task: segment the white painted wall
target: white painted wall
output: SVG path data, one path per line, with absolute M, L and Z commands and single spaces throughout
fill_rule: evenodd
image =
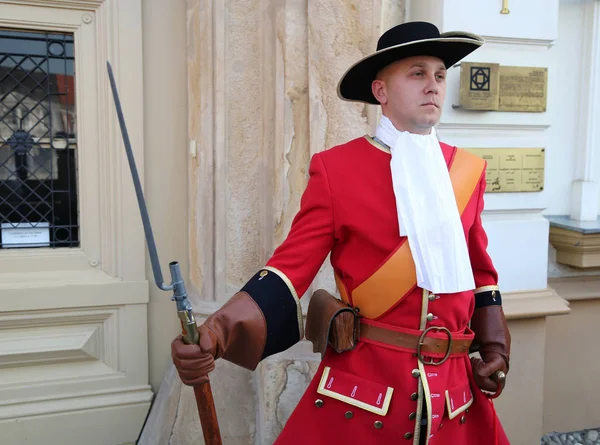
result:
M 544 213 L 550 215 L 569 214 L 570 210 L 572 181 L 574 181 L 576 152 L 577 147 L 578 117 L 580 88 L 582 52 L 581 40 L 583 36 L 584 2 L 598 0 L 561 0 L 560 4 L 558 36 L 556 43 L 550 50 L 551 57 L 559 62 L 555 64 L 555 71 L 558 85 L 555 92 L 557 107 L 553 125 L 549 130 L 549 134 L 552 145 L 546 156 L 546 190 L 551 198 Z M 596 171 L 600 171 L 600 164 L 597 164 Z
M 554 156 L 556 144 L 549 131 L 556 119 L 553 112 L 556 108 L 557 74 L 548 50 L 549 42 L 506 43 L 500 40 L 492 41 L 466 59 L 472 61 L 493 62 L 508 66 L 534 66 L 549 67 L 548 112 L 540 113 L 477 112 L 454 109 L 452 105 L 458 104 L 460 68 L 450 69 L 448 78 L 449 89 L 439 133 L 446 142 L 465 148 L 545 147 L 548 157 Z M 489 241 L 489 251 L 499 275 L 499 285 L 504 292 L 543 289 L 547 287 L 548 258 L 547 254 L 549 225 L 542 213 L 552 202 L 552 193 L 547 188 L 541 192 L 529 193 L 488 193 L 485 197 L 485 212 L 483 218 Z
M 556 6 L 559 0 L 509 0 L 509 14 L 499 14 L 502 7 L 502 1 L 460 0 L 414 0 L 409 2 L 407 14 L 409 20 L 421 20 L 430 21 L 436 24 L 442 32 L 454 30 L 462 30 L 486 36 L 492 36 L 513 39 L 554 40 L 556 36 L 556 28 L 558 13 Z
M 501 289 L 506 290 L 528 290 L 546 287 L 546 278 L 548 274 L 548 224 L 543 215 L 569 214 L 571 210 L 573 182 L 576 178 L 576 166 L 578 143 L 582 87 L 583 40 L 591 38 L 584 26 L 585 5 L 599 0 L 533 0 L 526 2 L 509 1 L 510 15 L 500 14 L 501 2 L 480 2 L 473 0 L 446 0 L 442 3 L 431 0 L 410 3 L 409 20 L 429 19 L 435 21 L 441 31 L 462 30 L 482 34 L 486 40 L 485 45 L 465 59 L 467 61 L 494 62 L 503 65 L 548 67 L 548 111 L 543 113 L 473 112 L 453 108 L 459 101 L 459 66 L 449 70 L 447 99 L 438 132 L 444 141 L 462 147 L 546 147 L 545 189 L 541 192 L 487 194 L 484 221 L 489 237 L 489 250 L 499 272 Z M 594 181 L 600 179 L 600 156 L 594 156 Z M 557 272 L 551 256 L 550 269 L 554 277 Z
M 145 161 L 144 170 L 146 177 L 154 179 L 146 182 L 145 190 L 148 209 L 160 258 L 164 279 L 169 281 L 168 261 L 179 260 L 184 277 L 188 276 L 188 248 L 187 165 L 187 116 L 186 45 L 186 2 L 169 2 L 162 0 L 143 0 L 142 5 L 143 22 L 144 98 Z M 150 300 L 148 308 L 149 378 L 153 389 L 157 392 L 165 372 L 172 363 L 170 352 L 170 343 L 180 331 L 175 305 L 170 299 L 171 294 L 158 289 L 153 282 L 151 266 L 146 254 L 146 275 L 149 281 Z

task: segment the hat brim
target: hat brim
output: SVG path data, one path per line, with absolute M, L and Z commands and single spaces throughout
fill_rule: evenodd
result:
M 440 38 L 417 41 L 398 45 L 383 49 L 363 58 L 348 69 L 338 83 L 338 95 L 342 100 L 364 102 L 370 104 L 379 104 L 372 92 L 371 85 L 380 69 L 394 62 L 407 57 L 416 56 L 433 56 L 442 60 L 447 69 L 481 46 L 484 42 L 481 37 L 463 32 L 441 34 Z

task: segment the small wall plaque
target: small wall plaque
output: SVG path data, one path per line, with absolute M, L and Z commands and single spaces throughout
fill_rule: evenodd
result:
M 542 112 L 546 111 L 547 96 L 547 68 L 523 67 L 513 67 L 507 66 L 499 68 L 499 104 L 498 111 L 513 111 L 536 112 Z
M 547 83 L 548 69 L 544 67 L 526 67 L 504 66 L 492 63 L 462 62 L 460 66 L 460 95 L 458 108 L 469 110 L 517 112 L 546 112 L 547 98 Z
M 499 105 L 499 84 L 498 80 L 499 64 L 487 63 L 478 63 L 462 62 L 460 66 L 461 71 L 460 76 L 460 107 L 469 110 L 497 110 Z
M 479 156 L 487 161 L 486 176 L 486 193 L 521 192 L 536 192 L 544 189 L 545 153 L 545 148 L 464 148 L 468 151 Z

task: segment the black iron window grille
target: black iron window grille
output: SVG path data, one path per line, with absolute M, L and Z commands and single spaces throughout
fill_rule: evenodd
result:
M 0 248 L 37 247 L 75 247 L 79 245 L 79 222 L 77 183 L 77 140 L 75 100 L 74 45 L 73 34 L 48 33 L 0 29 Z

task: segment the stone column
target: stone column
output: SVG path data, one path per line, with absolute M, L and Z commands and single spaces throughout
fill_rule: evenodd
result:
M 375 108 L 341 101 L 337 96 L 337 83 L 342 74 L 355 62 L 374 50 L 381 30 L 403 21 L 404 2 L 400 0 L 373 0 L 356 2 L 333 0 L 188 0 L 188 67 L 190 160 L 189 164 L 190 264 L 189 293 L 200 322 L 233 295 L 267 260 L 288 233 L 307 182 L 310 157 L 315 153 L 371 132 L 375 124 Z M 278 435 L 316 370 L 320 356 L 312 353 L 311 345 L 303 341 L 291 349 L 265 360 L 254 373 L 220 361 L 211 379 L 224 444 L 271 444 Z M 191 389 L 181 386 L 172 367 L 166 376 L 139 445 L 201 443 L 201 435 Z M 309 295 L 318 287 L 336 292 L 331 267 L 327 259 L 313 284 L 301 301 L 306 309 Z

